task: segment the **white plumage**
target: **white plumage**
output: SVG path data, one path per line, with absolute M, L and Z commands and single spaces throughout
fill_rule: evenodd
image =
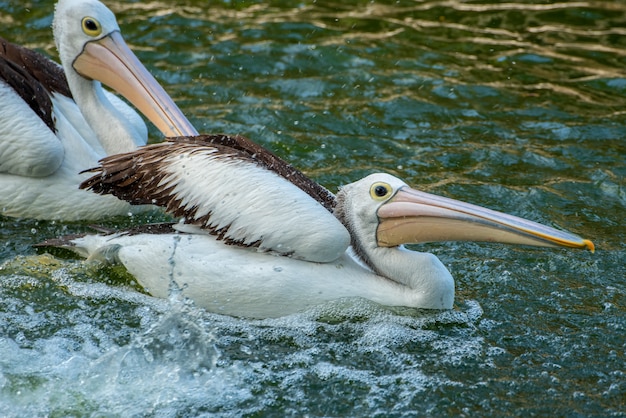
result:
M 439 309 L 452 309 L 454 297 L 454 280 L 440 260 L 432 254 L 412 252 L 400 249 L 388 250 L 406 253 L 409 264 L 401 265 L 419 279 L 421 287 L 413 288 L 375 273 L 361 264 L 349 251 L 344 251 L 336 260 L 326 263 L 315 263 L 259 252 L 255 249 L 229 246 L 209 235 L 180 233 L 127 235 L 122 233 L 108 236 L 90 235 L 72 240 L 73 250 L 93 260 L 106 260 L 121 263 L 152 296 L 166 298 L 174 288 L 180 289 L 181 294 L 209 311 L 234 316 L 257 318 L 277 317 L 303 311 L 310 307 L 342 298 L 361 297 L 384 305 Z

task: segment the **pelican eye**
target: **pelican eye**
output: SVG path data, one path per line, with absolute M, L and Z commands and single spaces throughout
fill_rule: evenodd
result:
M 383 182 L 377 182 L 372 185 L 370 189 L 370 193 L 371 197 L 375 200 L 383 200 L 387 198 L 391 195 L 392 191 L 392 187 L 388 184 Z
M 84 17 L 81 22 L 83 31 L 86 34 L 90 36 L 99 36 L 102 32 L 102 28 L 99 22 L 95 18 L 89 17 Z

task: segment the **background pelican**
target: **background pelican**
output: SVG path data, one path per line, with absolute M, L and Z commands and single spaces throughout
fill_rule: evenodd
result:
M 334 216 L 313 195 L 302 192 L 310 187 L 290 182 L 291 177 L 305 177 L 280 159 L 268 166 L 265 159 L 222 144 L 229 142 L 221 136 L 174 140 L 103 160 L 99 172 L 83 185 L 101 193 L 112 193 L 136 203 L 153 202 L 184 218 L 181 224 L 146 226 L 135 230 L 103 235 L 88 235 L 59 242 L 53 241 L 45 244 L 66 246 L 84 257 L 114 260 L 123 264 L 145 289 L 154 296 L 167 297 L 173 283 L 199 305 L 215 312 L 248 317 L 271 317 L 289 314 L 323 302 L 345 297 L 362 297 L 386 305 L 436 309 L 451 309 L 454 301 L 454 280 L 439 259 L 431 254 L 404 250 L 401 244 L 453 240 L 494 241 L 506 243 L 595 249 L 592 243 L 577 236 L 526 220 L 473 205 L 413 190 L 400 180 L 387 174 L 375 174 L 343 187 L 332 201 Z
M 0 57 L 0 215 L 46 219 L 71 220 L 123 214 L 130 210 L 129 204 L 110 197 L 98 196 L 77 189 L 84 177 L 77 174 L 82 170 L 94 166 L 100 158 L 110 154 L 128 151 L 146 143 L 147 129 L 140 116 L 121 100 L 103 89 L 99 80 L 117 90 L 139 109 L 166 135 L 196 134 L 195 130 L 172 101 L 125 44 L 113 13 L 100 2 L 93 0 L 60 0 L 56 7 L 53 26 L 54 35 L 63 68 L 34 51 L 1 40 Z

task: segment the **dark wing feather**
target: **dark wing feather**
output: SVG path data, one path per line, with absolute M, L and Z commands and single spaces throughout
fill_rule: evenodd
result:
M 111 194 L 134 205 L 151 204 L 168 207 L 170 196 L 162 193 L 158 187 L 159 182 L 163 179 L 164 174 L 158 170 L 160 160 L 169 154 L 170 149 L 167 142 L 145 146 L 134 152 L 113 155 L 101 160 L 101 166 L 86 171 L 98 173 L 85 181 L 80 185 L 80 189 L 88 189 L 100 194 Z
M 57 92 L 68 97 L 72 97 L 63 69 L 59 65 L 37 52 L 21 46 L 11 43 L 0 37 L 0 79 L 13 88 L 16 92 L 46 124 L 53 132 L 55 131 L 54 122 L 52 116 L 52 104 L 49 93 Z

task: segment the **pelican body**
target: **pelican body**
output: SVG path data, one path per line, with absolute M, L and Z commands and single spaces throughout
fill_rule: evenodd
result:
M 53 27 L 55 40 L 63 67 L 35 52 L 0 38 L 0 214 L 5 216 L 63 220 L 94 219 L 104 216 L 125 214 L 134 210 L 129 204 L 111 196 L 98 196 L 78 189 L 78 185 L 87 178 L 79 172 L 97 164 L 98 160 L 108 155 L 132 150 L 147 142 L 147 129 L 141 117 L 119 98 L 103 89 L 100 82 L 105 83 L 130 101 L 166 135 L 196 134 L 195 130 L 173 102 L 125 44 L 113 13 L 97 0 L 60 0 L 56 6 Z
M 360 297 L 388 306 L 402 306 L 435 309 L 451 309 L 454 301 L 454 280 L 440 260 L 432 254 L 395 249 L 405 253 L 410 264 L 403 264 L 401 268 L 410 269 L 416 283 L 401 283 L 376 273 L 361 262 L 354 254 L 346 250 L 331 262 L 313 262 L 259 251 L 255 248 L 227 245 L 210 235 L 178 231 L 177 225 L 158 225 L 159 234 L 148 226 L 142 231 L 116 233 L 109 235 L 85 235 L 64 244 L 68 248 L 89 259 L 122 264 L 144 289 L 154 297 L 167 298 L 174 289 L 208 311 L 232 316 L 254 318 L 279 317 L 303 311 L 311 307 L 342 298 Z
M 477 206 L 415 190 L 393 176 L 378 173 L 342 187 L 336 197 L 286 163 L 259 147 L 252 150 L 246 139 L 216 135 L 174 139 L 104 159 L 94 175 L 81 186 L 100 193 L 113 194 L 134 204 L 153 203 L 182 218 L 178 224 L 144 226 L 135 230 L 68 238 L 43 244 L 69 248 L 84 257 L 121 263 L 151 295 L 165 298 L 174 289 L 209 311 L 236 316 L 260 318 L 288 315 L 318 304 L 345 297 L 362 297 L 384 305 L 434 309 L 451 309 L 454 301 L 454 280 L 438 258 L 431 254 L 406 250 L 402 244 L 455 240 L 494 241 L 515 244 L 594 249 L 592 243 L 573 234 Z

